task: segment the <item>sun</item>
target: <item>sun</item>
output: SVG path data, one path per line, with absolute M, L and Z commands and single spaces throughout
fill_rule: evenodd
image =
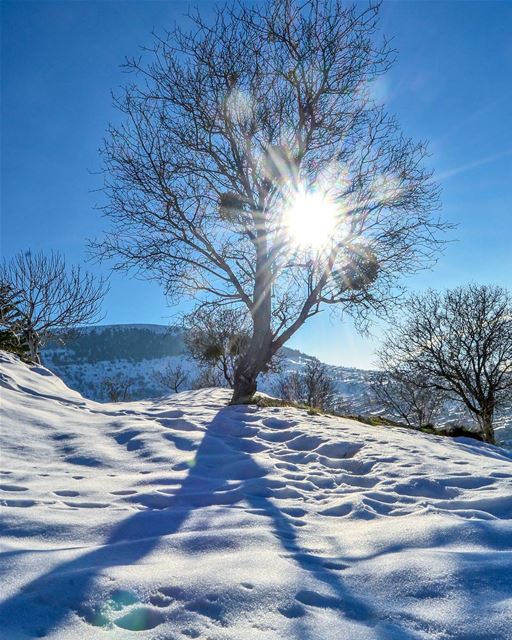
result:
M 300 248 L 322 249 L 330 242 L 336 230 L 338 222 L 338 211 L 336 205 L 328 195 L 319 191 L 308 191 L 302 188 L 294 193 L 285 211 L 285 221 L 286 231 L 291 243 Z

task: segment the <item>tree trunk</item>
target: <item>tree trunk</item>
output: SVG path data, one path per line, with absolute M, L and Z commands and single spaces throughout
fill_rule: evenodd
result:
M 233 404 L 245 404 L 251 401 L 257 389 L 257 377 L 260 372 L 255 365 L 251 358 L 247 357 L 242 360 L 235 371 L 233 393 L 230 403 Z
M 269 280 L 266 253 L 263 249 L 257 259 L 257 272 L 253 299 L 254 307 L 252 312 L 253 326 L 253 331 L 249 347 L 237 366 L 234 373 L 233 395 L 230 404 L 245 404 L 251 401 L 257 389 L 257 377 L 265 368 L 273 356 L 272 345 L 271 316 L 272 307 L 271 290 Z
M 485 413 L 481 417 L 480 421 L 482 429 L 482 433 L 484 441 L 491 444 L 495 444 L 495 441 L 493 425 L 493 416 Z
M 29 330 L 25 332 L 25 338 L 29 351 L 31 361 L 37 364 L 41 364 L 39 352 L 39 337 L 36 332 Z
M 266 367 L 270 361 L 273 355 L 271 337 L 270 316 L 267 325 L 263 323 L 254 328 L 253 335 L 248 349 L 246 353 L 242 358 L 236 368 L 234 374 L 233 395 L 230 404 L 245 404 L 251 401 L 257 389 L 257 377 Z

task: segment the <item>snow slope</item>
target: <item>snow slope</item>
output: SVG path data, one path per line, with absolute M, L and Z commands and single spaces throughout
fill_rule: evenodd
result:
M 2 529 L 0 628 L 6 640 L 42 637 L 64 640 L 93 639 L 215 640 L 512 639 L 512 455 L 502 449 L 463 439 L 454 440 L 279 408 L 226 407 L 226 390 L 188 391 L 162 400 L 103 405 L 84 399 L 44 368 L 23 366 L 15 357 L 1 353 L 0 359 L 2 394 L 1 477 Z
M 122 325 L 103 325 L 82 327 L 63 344 L 56 340 L 48 344 L 43 351 L 43 361 L 46 366 L 64 380 L 66 384 L 88 398 L 103 401 L 108 400 L 103 383 L 106 378 L 118 378 L 132 383 L 128 392 L 129 399 L 135 400 L 153 398 L 169 392 L 159 381 L 158 376 L 166 367 L 179 365 L 188 373 L 183 389 L 190 389 L 199 372 L 196 363 L 188 358 L 182 328 L 175 326 L 126 324 Z M 397 421 L 400 417 L 392 414 L 378 403 L 371 392 L 371 381 L 374 371 L 339 366 L 327 365 L 329 374 L 334 381 L 338 398 L 345 414 L 354 415 L 383 414 Z M 496 441 L 512 449 L 512 410 L 508 409 L 495 416 Z M 285 346 L 282 350 L 282 372 L 301 371 L 312 357 Z M 459 403 L 452 403 L 438 421 L 440 426 L 452 423 L 476 427 L 472 419 Z M 261 391 L 273 393 L 275 374 L 260 375 L 258 384 Z
M 104 378 L 119 376 L 134 381 L 128 393 L 132 400 L 146 399 L 170 392 L 158 380 L 157 374 L 169 366 L 181 365 L 189 375 L 183 388 L 190 389 L 199 372 L 197 364 L 188 357 L 184 339 L 184 330 L 177 326 L 124 324 L 120 325 L 83 326 L 63 343 L 55 340 L 46 345 L 42 354 L 44 364 L 66 382 L 71 387 L 90 399 L 104 401 L 108 399 L 102 385 Z M 344 367 L 329 366 L 329 373 L 336 381 L 338 393 L 350 403 L 350 411 L 357 412 L 368 400 L 368 382 L 372 372 Z M 282 350 L 283 370 L 301 370 L 312 357 L 285 346 Z M 261 388 L 271 392 L 273 375 L 262 376 L 259 382 Z

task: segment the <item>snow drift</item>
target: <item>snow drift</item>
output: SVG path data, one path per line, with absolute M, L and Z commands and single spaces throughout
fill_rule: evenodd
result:
M 280 408 L 225 407 L 229 393 L 221 389 L 187 392 L 156 401 L 104 405 L 84 399 L 44 368 L 23 366 L 15 357 L 1 353 L 2 417 L 2 474 L 0 488 L 3 522 L 2 531 L 0 627 L 6 640 L 41 637 L 73 640 L 106 638 L 295 640 L 384 639 L 482 639 L 512 638 L 512 455 L 501 449 L 466 439 L 449 439 Z

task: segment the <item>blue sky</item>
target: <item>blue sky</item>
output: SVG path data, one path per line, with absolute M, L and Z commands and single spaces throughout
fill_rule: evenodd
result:
M 95 190 L 100 186 L 98 151 L 107 123 L 117 117 L 109 94 L 127 80 L 120 66 L 125 56 L 137 54 L 139 46 L 150 43 L 152 30 L 160 31 L 183 15 L 189 3 L 145 0 L 55 1 L 2 0 L 2 117 L 1 164 L 2 253 L 8 256 L 20 249 L 62 250 L 70 262 L 84 263 L 87 257 L 85 239 L 99 235 L 106 224 L 94 207 L 102 198 Z M 381 26 L 398 50 L 398 61 L 377 89 L 408 135 L 430 141 L 431 162 L 443 187 L 443 217 L 459 225 L 436 268 L 406 281 L 411 290 L 459 285 L 469 281 L 501 284 L 512 289 L 512 40 L 512 2 L 429 2 L 398 2 L 384 1 Z M 360 338 L 349 321 L 332 317 L 327 312 L 310 321 L 290 344 L 333 364 L 370 367 L 380 332 L 378 325 L 373 338 Z M 104 306 L 105 323 L 140 322 L 166 323 L 177 310 L 168 307 L 158 285 L 114 274 Z M 204 0 L 196 5 L 208 12 L 213 4 Z

